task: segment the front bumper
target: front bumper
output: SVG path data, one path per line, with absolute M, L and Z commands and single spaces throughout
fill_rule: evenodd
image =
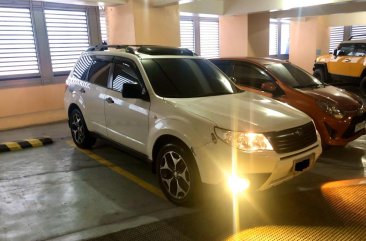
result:
M 288 180 L 306 171 L 310 170 L 314 166 L 322 151 L 320 139 L 318 133 L 316 143 L 299 150 L 289 153 L 278 154 L 274 151 L 246 152 L 238 150 L 219 140 L 216 144 L 211 143 L 200 148 L 194 149 L 195 156 L 200 174 L 202 182 L 208 184 L 221 184 L 226 182 L 229 176 L 234 173 L 238 176 L 242 176 L 248 178 L 251 183 L 251 188 L 261 190 L 265 190 Z M 295 170 L 296 165 L 301 170 Z
M 337 120 L 333 118 L 325 118 L 321 120 L 315 120 L 316 127 L 320 134 L 322 138 L 323 145 L 338 146 L 343 146 L 352 141 L 365 134 L 366 134 L 366 125 L 365 127 L 366 119 L 366 112 L 361 115 L 357 116 L 350 116 L 341 120 Z M 360 130 L 359 125 L 364 125 Z

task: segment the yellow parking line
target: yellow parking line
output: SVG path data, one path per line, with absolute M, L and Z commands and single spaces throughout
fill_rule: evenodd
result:
M 130 173 L 124 169 L 107 160 L 100 156 L 88 150 L 78 148 L 78 150 L 93 159 L 99 163 L 115 172 L 131 181 L 140 186 L 146 190 L 152 193 L 161 198 L 166 200 L 165 196 L 164 195 L 160 189 L 154 186 L 134 175 Z M 66 141 L 68 145 L 72 146 L 77 148 L 75 144 L 74 143 L 70 141 Z

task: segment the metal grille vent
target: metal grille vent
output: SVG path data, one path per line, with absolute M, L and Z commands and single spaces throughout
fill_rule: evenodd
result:
M 194 22 L 191 20 L 181 20 L 180 23 L 180 33 L 181 47 L 183 48 L 187 48 L 192 51 L 195 52 L 195 45 L 194 26 Z
M 32 74 L 37 75 L 39 74 L 38 62 L 32 25 L 31 17 L 29 9 L 21 8 L 0 8 L 0 77 L 16 75 L 24 75 L 31 76 Z
M 45 10 L 45 16 L 51 55 L 53 72 L 70 71 L 81 53 L 83 51 L 87 49 L 89 45 L 89 39 L 87 25 L 87 17 L 85 11 L 50 10 Z
M 338 47 L 339 43 L 343 41 L 344 35 L 344 26 L 338 26 L 334 27 L 330 27 L 329 30 L 330 39 L 329 48 L 329 53 L 332 53 L 334 49 L 335 49 Z
M 200 21 L 200 40 L 201 50 L 200 52 L 201 56 L 208 58 L 219 57 L 219 25 L 218 21 Z
M 308 146 L 315 143 L 317 139 L 316 132 L 314 125 L 311 121 L 309 123 L 302 126 L 281 131 L 269 133 L 265 134 L 268 138 L 274 149 L 278 153 L 287 153 L 299 150 Z
M 366 25 L 354 25 L 353 27 L 352 25 L 351 36 L 353 36 L 352 40 L 362 40 L 366 39 Z M 364 35 L 362 36 L 359 35 Z

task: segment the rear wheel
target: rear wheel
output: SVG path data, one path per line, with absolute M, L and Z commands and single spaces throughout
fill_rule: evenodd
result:
M 190 150 L 186 147 L 180 144 L 173 143 L 164 145 L 160 150 L 157 156 L 157 171 L 159 183 L 163 192 L 167 198 L 175 204 L 185 206 L 195 204 L 198 197 L 198 191 L 201 187 L 201 183 L 194 158 Z
M 73 109 L 69 115 L 69 125 L 71 130 L 71 134 L 74 142 L 78 147 L 83 148 L 88 148 L 92 147 L 95 143 L 96 142 L 96 138 L 92 136 L 88 130 L 82 114 L 80 110 L 76 109 Z
M 323 82 L 325 82 L 325 75 L 323 70 L 318 68 L 319 69 L 315 69 L 313 73 L 313 76 L 319 80 Z

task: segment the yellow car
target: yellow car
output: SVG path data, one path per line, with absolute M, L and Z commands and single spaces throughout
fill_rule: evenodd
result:
M 334 84 L 343 83 L 352 84 L 356 84 L 360 86 L 361 93 L 366 96 L 366 60 L 365 56 L 366 52 L 366 40 L 348 40 L 340 43 L 336 50 L 331 54 L 320 56 L 316 59 L 313 70 L 314 70 L 313 76 L 324 82 Z

